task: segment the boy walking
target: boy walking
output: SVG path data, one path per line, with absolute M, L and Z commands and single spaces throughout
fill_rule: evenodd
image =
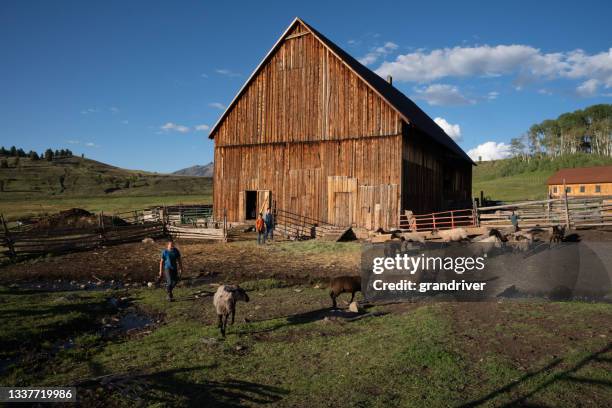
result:
M 166 249 L 163 250 L 161 254 L 159 274 L 159 281 L 164 275 L 166 280 L 167 286 L 166 288 L 168 301 L 174 301 L 173 294 L 172 292 L 184 270 L 182 264 L 180 251 L 175 247 L 172 240 L 169 240 Z

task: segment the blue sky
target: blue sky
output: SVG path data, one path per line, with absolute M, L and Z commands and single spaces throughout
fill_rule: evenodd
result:
M 207 132 L 257 64 L 295 16 L 299 16 L 381 75 L 393 74 L 395 86 L 414 99 L 432 118 L 437 118 L 466 151 L 481 146 L 471 153 L 493 157 L 504 156 L 506 143 L 536 122 L 597 103 L 612 103 L 612 3 L 606 1 L 556 2 L 539 1 L 485 2 L 358 2 L 305 2 L 105 1 L 5 1 L 0 2 L 0 145 L 18 145 L 27 150 L 68 147 L 89 157 L 122 167 L 165 172 L 212 161 L 213 147 Z

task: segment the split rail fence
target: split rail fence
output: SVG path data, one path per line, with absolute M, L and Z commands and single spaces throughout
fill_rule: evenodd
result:
M 0 214 L 0 260 L 45 255 L 94 249 L 102 246 L 141 241 L 145 238 L 155 239 L 169 236 L 180 239 L 227 240 L 231 237 L 225 221 L 215 222 L 211 220 L 211 206 L 175 206 L 171 207 L 157 207 L 114 214 L 108 217 L 103 213 L 97 214 L 97 222 L 87 226 L 37 229 L 36 224 L 9 228 L 5 218 Z

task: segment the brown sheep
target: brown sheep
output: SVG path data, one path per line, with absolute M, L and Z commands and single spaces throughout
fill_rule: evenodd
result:
M 356 292 L 361 292 L 361 277 L 357 276 L 342 276 L 331 279 L 330 284 L 330 296 L 333 304 L 332 308 L 335 309 L 337 308 L 337 304 L 336 299 L 340 294 L 345 293 L 351 293 L 351 298 L 350 303 L 352 303 Z
M 552 231 L 549 243 L 558 243 L 563 242 L 563 241 L 565 237 L 565 226 L 560 226 L 556 225 L 552 227 Z
M 227 325 L 228 318 L 231 314 L 231 323 L 233 326 L 235 316 L 236 306 L 236 302 L 239 301 L 249 302 L 249 297 L 245 290 L 235 285 L 220 285 L 214 296 L 213 301 L 218 318 L 218 326 L 220 329 L 222 335 L 224 338 Z

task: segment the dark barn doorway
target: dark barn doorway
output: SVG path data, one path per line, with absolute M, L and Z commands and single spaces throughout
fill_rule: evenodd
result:
M 248 189 L 245 193 L 245 210 L 246 220 L 253 220 L 257 218 L 257 191 L 248 191 Z

